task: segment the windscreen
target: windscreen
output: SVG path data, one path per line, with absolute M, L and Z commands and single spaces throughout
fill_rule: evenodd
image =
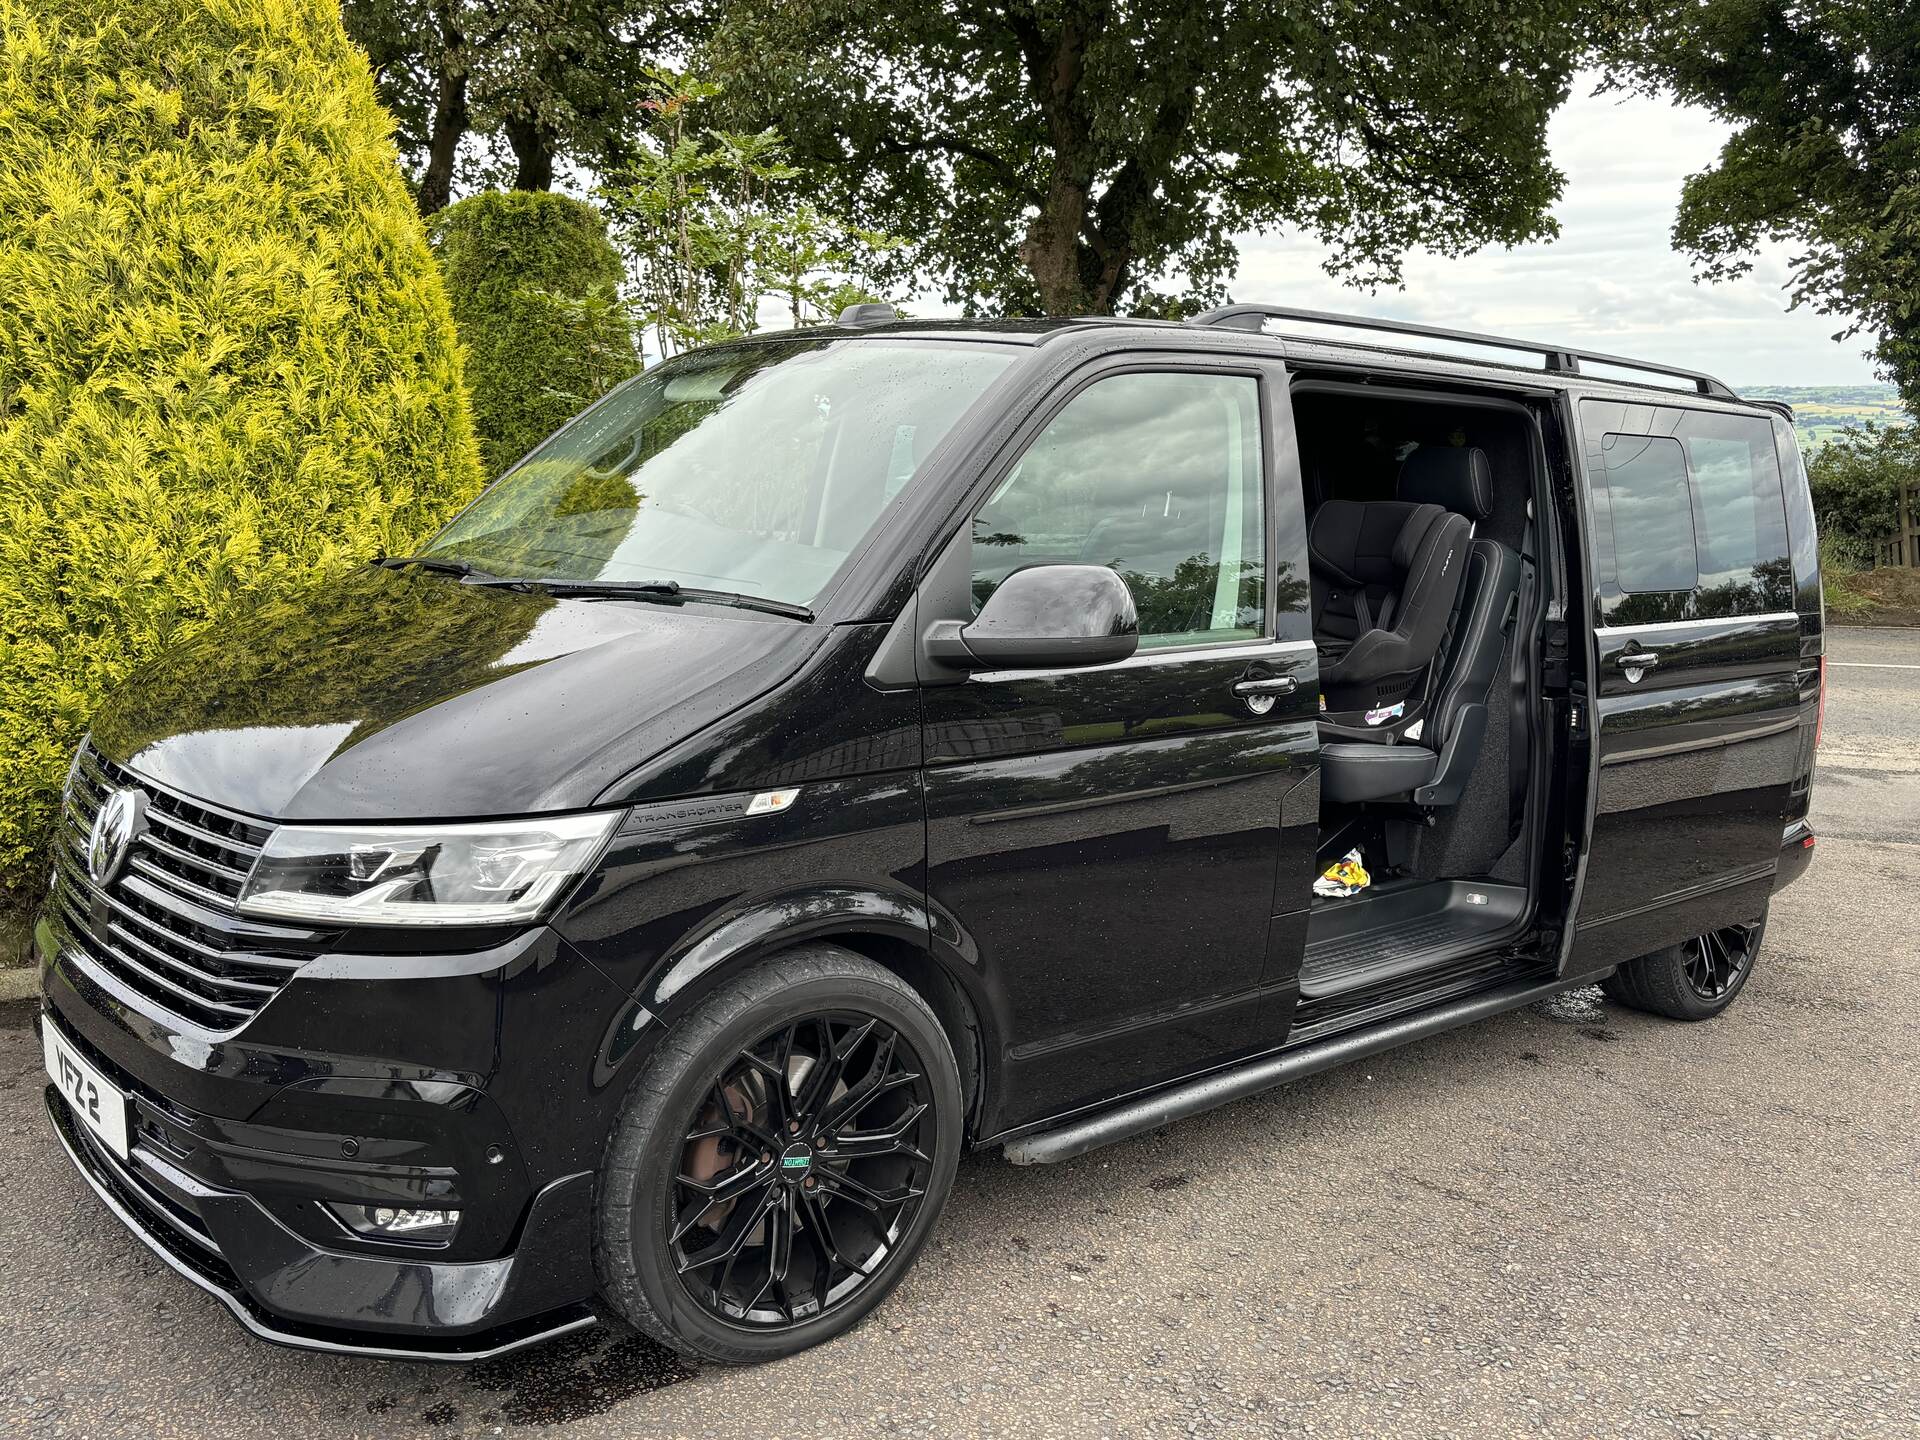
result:
M 464 561 L 493 575 L 573 581 L 672 581 L 690 589 L 721 590 L 799 605 L 811 604 L 873 529 L 883 510 L 912 480 L 928 453 L 1014 357 L 1012 348 L 980 343 L 823 338 L 728 347 L 671 360 L 623 385 L 539 446 L 436 537 L 426 553 Z

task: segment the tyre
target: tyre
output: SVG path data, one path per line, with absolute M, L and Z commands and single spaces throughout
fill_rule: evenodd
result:
M 667 1036 L 636 1082 L 603 1161 L 596 1216 L 595 1258 L 604 1297 L 632 1325 L 691 1358 L 750 1364 L 792 1354 L 848 1330 L 880 1302 L 916 1257 L 949 1193 L 963 1139 L 963 1102 L 957 1064 L 940 1022 L 916 992 L 884 968 L 835 946 L 811 945 L 781 954 L 717 990 Z
M 1717 929 L 1623 964 L 1601 986 L 1610 999 L 1628 1007 L 1679 1020 L 1696 1021 L 1712 1018 L 1727 1008 L 1744 987 L 1755 963 L 1765 929 L 1765 913 L 1752 922 Z

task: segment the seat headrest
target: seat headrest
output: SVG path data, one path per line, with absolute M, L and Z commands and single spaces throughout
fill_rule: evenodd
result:
M 1476 447 L 1421 447 L 1408 454 L 1402 463 L 1397 486 L 1398 500 L 1419 504 L 1435 504 L 1477 522 L 1487 519 L 1492 509 L 1491 465 L 1484 451 Z

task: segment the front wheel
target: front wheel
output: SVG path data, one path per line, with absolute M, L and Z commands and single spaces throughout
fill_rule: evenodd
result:
M 1606 994 L 1618 1003 L 1647 1012 L 1685 1021 L 1699 1021 L 1718 1015 L 1732 1003 L 1750 976 L 1765 932 L 1765 913 L 1751 922 L 1722 927 L 1626 963 L 1602 984 Z
M 946 1034 L 920 995 L 884 968 L 838 947 L 815 945 L 782 954 L 725 986 L 677 1026 L 645 1068 L 608 1149 L 598 1203 L 596 1259 L 605 1296 L 635 1327 L 694 1358 L 739 1363 L 779 1358 L 840 1334 L 878 1304 L 911 1264 L 949 1193 L 962 1141 L 963 1109 L 958 1072 Z

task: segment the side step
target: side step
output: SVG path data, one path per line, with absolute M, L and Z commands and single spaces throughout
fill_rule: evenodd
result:
M 1527 888 L 1488 881 L 1437 880 L 1422 882 L 1388 882 L 1367 893 L 1342 900 L 1317 900 L 1311 913 L 1299 987 L 1304 1000 L 1318 1000 L 1371 988 L 1489 947 L 1499 935 L 1515 933 L 1527 911 Z
M 1159 1091 L 1056 1128 L 1009 1141 L 1004 1148 L 1008 1159 L 1019 1166 L 1068 1160 L 1099 1147 L 1332 1068 L 1538 1001 L 1562 991 L 1596 983 L 1615 968 L 1608 966 L 1585 976 L 1509 984 L 1432 1009 L 1403 1016 Z

